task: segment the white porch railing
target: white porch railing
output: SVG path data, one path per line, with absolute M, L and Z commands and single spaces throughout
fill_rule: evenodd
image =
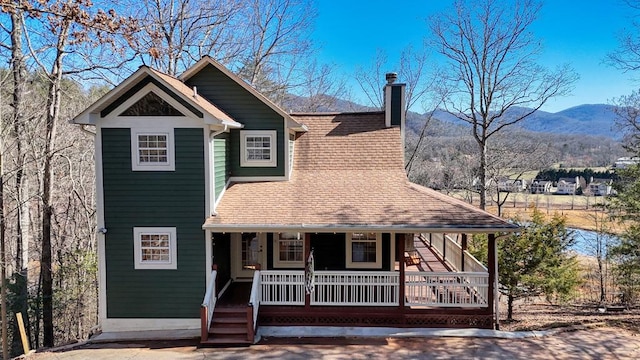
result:
M 488 271 L 486 267 L 481 263 L 472 255 L 467 251 L 465 249 L 464 254 L 464 270 L 467 272 L 472 272 L 487 273 Z
M 444 235 L 444 245 L 445 249 L 444 253 L 447 256 L 444 256 L 444 260 L 448 262 L 455 270 L 460 271 L 462 270 L 462 248 L 457 242 L 447 235 Z
M 304 305 L 305 301 L 304 280 L 304 271 L 289 271 L 267 270 L 260 271 L 261 293 L 262 298 L 260 302 L 264 305 Z
M 488 288 L 488 273 L 452 272 L 407 272 L 405 275 L 405 294 L 406 300 L 405 305 L 412 306 L 447 307 L 483 307 L 488 306 L 487 302 Z
M 201 307 L 204 310 L 206 319 L 206 330 L 208 330 L 210 326 L 216 303 L 217 299 L 216 287 L 216 283 L 217 271 L 213 269 L 210 280 L 207 286 L 206 292 Z
M 253 327 L 251 332 L 249 332 L 251 339 L 248 340 L 253 340 L 253 334 L 255 334 L 257 323 L 259 309 L 261 302 L 262 296 L 261 275 L 261 271 L 257 270 L 254 273 L 251 292 L 249 301 L 249 305 L 252 309 L 252 319 L 253 323 L 251 324 Z
M 315 271 L 315 289 L 311 295 L 310 304 L 316 306 L 399 306 L 399 272 L 329 271 Z M 487 307 L 488 287 L 488 272 L 406 272 L 405 277 L 405 306 L 450 307 Z M 304 270 L 293 271 L 265 270 L 260 272 L 262 296 L 261 305 L 294 305 L 301 306 L 305 305 Z
M 315 291 L 312 296 L 311 301 L 311 305 L 329 306 L 396 306 L 400 303 L 398 301 L 399 275 L 397 272 L 361 272 L 353 271 L 349 272 L 335 271 L 317 271 L 315 274 Z

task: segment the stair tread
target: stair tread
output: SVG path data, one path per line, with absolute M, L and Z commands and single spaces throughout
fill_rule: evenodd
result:
M 237 339 L 217 338 L 210 338 L 201 342 L 202 345 L 228 346 L 248 346 L 252 344 L 252 342 L 245 339 Z
M 245 317 L 237 317 L 239 316 L 233 317 L 215 317 L 215 315 L 211 321 L 214 323 L 219 324 L 247 324 L 247 318 Z
M 215 327 L 209 329 L 209 333 L 212 334 L 236 335 L 239 334 L 247 334 L 247 328 L 245 327 Z
M 231 307 L 227 308 L 223 307 L 219 307 L 215 308 L 214 313 L 233 314 L 246 314 L 246 308 Z

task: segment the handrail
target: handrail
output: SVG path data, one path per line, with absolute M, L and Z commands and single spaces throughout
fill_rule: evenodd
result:
M 207 287 L 203 301 L 201 305 L 201 331 L 202 339 L 205 340 L 208 338 L 208 331 L 210 326 L 214 311 L 217 300 L 216 283 L 217 271 L 212 269 L 211 277 Z
M 260 271 L 256 270 L 254 273 L 251 292 L 248 306 L 251 310 L 250 314 L 247 315 L 251 317 L 247 325 L 248 325 L 248 340 L 253 342 L 255 332 L 257 328 L 258 313 L 261 301 L 261 278 Z

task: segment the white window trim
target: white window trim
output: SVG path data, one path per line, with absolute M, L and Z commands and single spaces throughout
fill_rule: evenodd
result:
M 159 129 L 141 128 L 131 128 L 131 155 L 132 171 L 175 171 L 175 152 L 174 129 L 172 128 Z M 167 135 L 167 163 L 140 163 L 139 158 L 139 149 L 138 136 L 141 135 Z
M 177 242 L 176 227 L 133 227 L 134 239 L 134 269 L 168 269 L 173 270 L 177 269 Z M 170 260 L 167 262 L 157 262 L 143 261 L 141 251 L 141 234 L 169 234 L 169 256 Z
M 303 259 L 300 261 L 284 261 L 280 260 L 279 255 L 280 254 L 279 247 L 279 240 L 289 240 L 287 239 L 280 239 L 280 233 L 273 233 L 273 261 L 274 267 L 281 268 L 303 268 L 305 265 L 305 256 L 306 252 L 305 243 L 305 234 L 300 232 L 300 239 L 302 242 L 303 247 L 302 249 Z
M 276 131 L 264 130 L 240 130 L 240 140 L 241 154 L 240 163 L 241 167 L 277 167 L 277 135 Z M 255 136 L 271 137 L 270 160 L 251 160 L 247 159 L 246 138 Z
M 351 238 L 353 233 L 346 233 L 346 268 L 382 268 L 382 244 L 381 233 L 376 233 L 376 262 L 352 262 L 352 243 L 355 241 Z

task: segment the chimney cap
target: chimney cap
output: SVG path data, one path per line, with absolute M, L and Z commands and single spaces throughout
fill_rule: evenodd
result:
M 385 78 L 388 84 L 392 84 L 397 80 L 398 74 L 395 72 L 388 72 L 390 73 L 386 73 Z

